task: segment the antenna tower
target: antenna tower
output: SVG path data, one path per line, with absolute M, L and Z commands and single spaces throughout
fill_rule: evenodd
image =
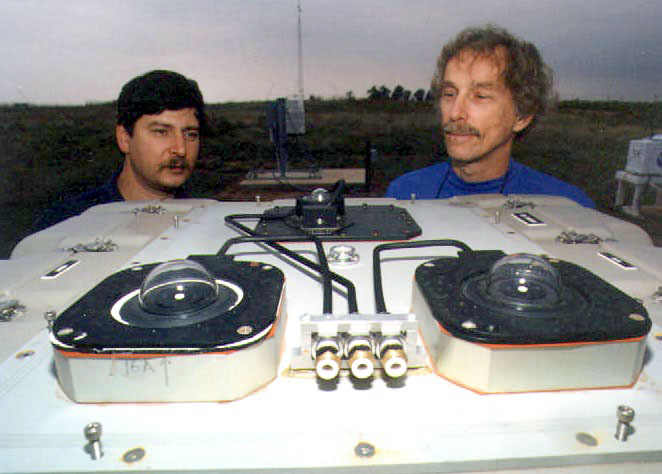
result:
M 301 4 L 300 0 L 298 0 L 298 93 L 300 100 L 304 101 L 303 76 L 302 48 L 302 39 L 301 16 Z

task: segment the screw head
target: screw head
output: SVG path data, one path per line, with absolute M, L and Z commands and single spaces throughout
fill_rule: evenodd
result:
M 619 421 L 623 423 L 629 423 L 633 421 L 635 415 L 635 411 L 631 407 L 623 405 L 618 406 L 616 414 Z
M 92 422 L 85 426 L 84 430 L 84 434 L 87 440 L 91 442 L 99 441 L 102 434 L 102 427 L 101 423 L 97 422 Z

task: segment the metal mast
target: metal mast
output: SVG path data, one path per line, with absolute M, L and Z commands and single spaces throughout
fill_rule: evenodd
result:
M 302 49 L 302 39 L 301 16 L 301 4 L 300 0 L 298 0 L 298 92 L 300 100 L 304 101 L 303 76 Z

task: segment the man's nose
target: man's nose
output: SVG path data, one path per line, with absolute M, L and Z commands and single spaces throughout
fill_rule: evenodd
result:
M 173 155 L 184 156 L 186 153 L 185 139 L 183 133 L 179 132 L 173 134 L 173 139 L 172 137 L 170 148 Z
M 467 118 L 467 101 L 465 96 L 461 94 L 457 94 L 454 99 L 449 105 L 449 118 L 454 121 L 463 120 Z

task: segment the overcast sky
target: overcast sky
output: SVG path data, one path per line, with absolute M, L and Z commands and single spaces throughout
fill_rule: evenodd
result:
M 297 93 L 297 0 L 0 0 L 0 103 L 78 104 L 114 100 L 123 84 L 131 78 L 152 69 L 173 69 L 197 80 L 208 103 L 217 102 L 272 99 Z M 662 1 L 656 0 L 302 0 L 304 95 L 341 96 L 350 90 L 360 97 L 373 85 L 402 85 L 411 90 L 428 87 L 440 47 L 465 26 L 495 23 L 536 44 L 555 73 L 555 88 L 563 98 L 642 100 L 662 100 Z

